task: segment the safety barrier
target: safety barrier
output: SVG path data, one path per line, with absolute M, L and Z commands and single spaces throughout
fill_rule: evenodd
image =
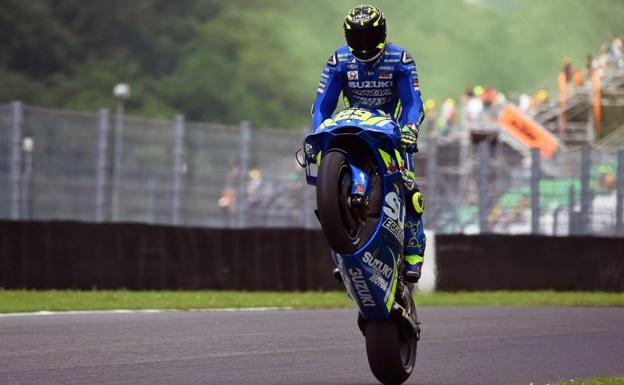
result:
M 319 231 L 296 229 L 215 229 L 136 224 L 99 224 L 61 221 L 39 222 L 0 221 L 0 287 L 39 289 L 100 289 L 165 290 L 219 289 L 228 290 L 324 290 L 338 289 L 339 285 L 331 275 L 332 264 L 325 239 Z
M 437 281 L 436 289 L 449 291 L 462 290 L 551 290 L 624 291 L 624 239 L 582 236 L 566 237 L 491 235 L 438 235 L 436 239 Z
M 342 288 L 331 275 L 332 264 L 325 239 L 319 230 L 258 228 L 230 229 L 197 228 L 125 223 L 90 223 L 59 221 L 0 221 L 0 288 L 65 289 L 195 290 L 200 289 L 237 290 L 338 290 Z M 435 257 L 428 256 L 424 269 L 432 269 L 432 277 L 423 277 L 423 281 L 436 280 L 436 290 L 591 290 L 624 291 L 624 238 L 481 235 L 436 235 L 435 239 Z

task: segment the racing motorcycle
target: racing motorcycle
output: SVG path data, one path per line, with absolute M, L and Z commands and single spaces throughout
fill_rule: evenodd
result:
M 400 127 L 393 119 L 382 111 L 348 108 L 325 120 L 315 131 L 304 138 L 302 155 L 297 158 L 305 169 L 307 183 L 316 186 L 317 208 L 315 212 L 331 250 L 332 259 L 337 267 L 336 277 L 343 282 L 349 297 L 353 299 L 359 311 L 357 324 L 365 338 L 369 365 L 375 377 L 385 385 L 403 383 L 413 371 L 420 337 L 420 326 L 411 293 L 411 286 L 402 279 L 404 231 L 406 206 L 402 173 L 407 171 L 400 139 Z

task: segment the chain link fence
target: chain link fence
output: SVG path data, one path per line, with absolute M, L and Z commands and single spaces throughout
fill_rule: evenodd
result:
M 315 190 L 305 184 L 302 171 L 293 155 L 301 144 L 303 131 L 257 129 L 244 122 L 237 126 L 185 121 L 180 115 L 172 120 L 153 120 L 123 116 L 121 108 L 115 112 L 82 113 L 39 108 L 15 102 L 0 106 L 0 218 L 20 219 L 137 222 L 214 227 L 319 227 L 313 212 L 315 205 Z M 420 139 L 421 151 L 415 158 L 416 171 L 427 202 L 425 226 L 440 233 L 531 233 L 560 235 L 577 234 L 624 235 L 622 223 L 622 200 L 624 196 L 624 153 L 587 146 L 559 151 L 552 159 L 541 158 L 537 150 L 523 154 L 488 136 L 476 142 L 464 134 L 453 138 L 428 137 Z M 489 132 L 498 128 L 486 127 Z

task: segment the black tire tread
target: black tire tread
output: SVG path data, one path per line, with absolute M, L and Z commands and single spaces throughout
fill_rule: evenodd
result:
M 370 368 L 376 378 L 384 385 L 398 385 L 403 383 L 410 376 L 412 367 L 408 371 L 402 364 L 400 352 L 399 332 L 397 323 L 390 318 L 385 320 L 367 320 L 365 329 L 366 345 L 367 354 Z
M 347 165 L 347 158 L 341 151 L 329 151 L 324 155 L 319 168 L 317 183 L 317 205 L 320 223 L 326 238 L 331 248 L 338 253 L 343 254 L 351 253 L 357 250 L 357 245 L 353 243 L 346 233 L 340 211 L 339 203 L 337 198 L 339 194 L 339 175 L 342 165 Z

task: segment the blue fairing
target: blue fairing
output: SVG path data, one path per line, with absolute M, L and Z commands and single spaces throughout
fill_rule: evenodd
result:
M 314 166 L 318 167 L 327 151 L 334 149 L 344 152 L 350 161 L 349 144 L 353 141 L 363 141 L 373 155 L 382 176 L 381 188 L 383 195 L 381 202 L 383 208 L 374 232 L 366 244 L 354 253 L 342 255 L 332 252 L 334 261 L 341 271 L 345 287 L 358 306 L 360 312 L 365 319 L 388 319 L 394 299 L 403 247 L 405 209 L 402 178 L 399 171 L 405 167 L 400 142 L 400 128 L 396 123 L 381 111 L 367 111 L 355 109 L 348 109 L 337 114 L 331 119 L 325 120 L 314 133 L 308 134 L 304 140 L 306 159 L 306 174 L 307 182 L 312 185 L 316 185 L 316 177 L 313 172 Z

